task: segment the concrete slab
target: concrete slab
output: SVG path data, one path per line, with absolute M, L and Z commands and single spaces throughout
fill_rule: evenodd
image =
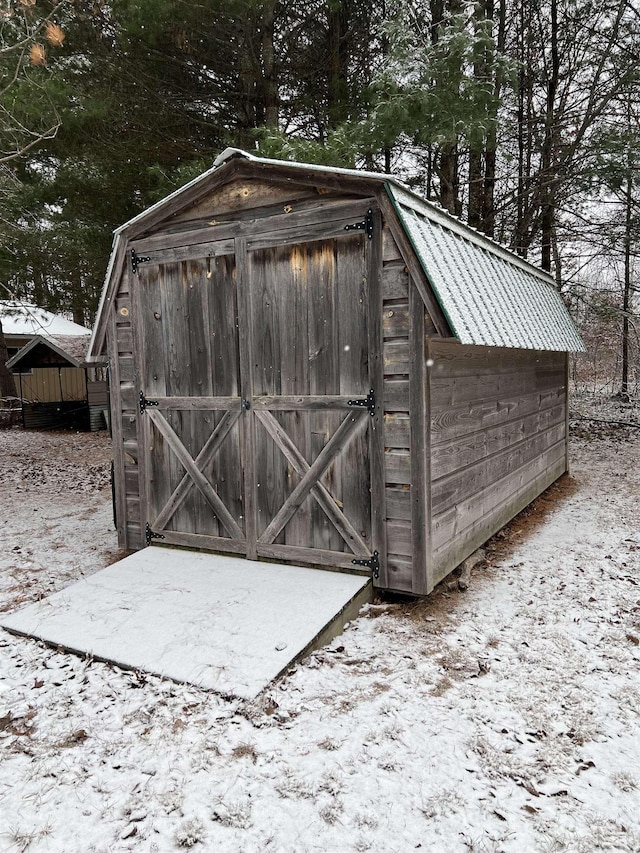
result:
M 240 558 L 150 546 L 14 614 L 3 615 L 0 624 L 6 629 L 125 667 L 138 669 L 247 700 L 255 697 L 296 659 L 334 637 L 372 595 L 372 585 L 368 577 L 278 564 L 252 562 Z

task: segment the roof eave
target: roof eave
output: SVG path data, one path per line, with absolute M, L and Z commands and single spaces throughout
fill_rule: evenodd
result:
M 77 359 L 68 353 L 61 347 L 52 340 L 44 336 L 35 336 L 30 342 L 23 347 L 10 359 L 6 363 L 7 367 L 12 370 L 21 363 L 28 354 L 39 345 L 43 344 L 69 363 L 69 367 L 81 368 L 84 366 L 82 361 Z
M 111 286 L 119 253 L 121 240 L 120 229 L 115 229 L 112 243 L 112 247 L 103 287 L 89 344 L 86 356 L 86 361 L 91 364 L 104 363 L 104 359 L 106 347 L 106 324 L 109 313 L 107 309 L 113 298 L 114 292 Z

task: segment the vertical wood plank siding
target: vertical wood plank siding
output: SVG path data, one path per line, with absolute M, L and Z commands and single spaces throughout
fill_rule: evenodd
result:
M 434 584 L 439 581 L 566 470 L 566 362 L 564 353 L 496 349 L 458 345 L 454 343 L 431 342 L 431 355 L 434 361 L 431 371 L 431 479 L 432 497 L 431 522 L 434 553 Z
M 309 397 L 355 396 L 364 398 L 370 389 L 369 364 L 367 273 L 365 263 L 368 252 L 363 233 L 343 234 L 338 239 L 301 241 L 292 245 L 278 245 L 248 252 L 252 310 L 251 338 L 253 342 L 252 381 L 256 406 L 271 408 L 280 397 L 299 402 L 273 411 L 278 425 L 306 461 L 313 462 L 345 419 L 345 410 L 333 408 L 312 410 L 308 406 Z M 320 478 L 360 536 L 369 542 L 371 526 L 370 467 L 369 442 L 366 430 L 358 430 Z M 256 453 L 257 535 L 262 537 L 300 477 L 261 417 L 256 425 Z M 277 536 L 275 545 L 317 548 L 335 553 L 345 551 L 345 541 L 315 499 L 307 497 Z
M 241 457 L 244 461 L 242 473 L 243 481 L 241 492 L 244 499 L 243 513 L 244 517 L 244 527 L 248 544 L 246 554 L 248 559 L 257 559 L 257 550 L 255 545 L 257 525 L 255 446 L 256 439 L 254 430 L 247 427 L 246 417 L 243 424 L 241 442 Z M 238 266 L 236 294 L 238 322 L 242 321 L 245 329 L 250 329 L 252 320 L 252 302 L 248 284 L 248 276 L 245 238 L 236 238 L 235 251 Z M 239 335 L 238 341 L 233 344 L 238 347 L 238 378 L 234 386 L 237 394 L 242 387 L 245 396 L 244 405 L 252 406 L 254 390 L 252 379 L 253 351 L 254 341 L 253 334 Z
M 368 289 L 381 268 L 381 242 L 378 236 L 378 253 L 369 254 L 364 233 L 344 234 L 346 226 L 366 214 L 367 200 L 345 203 L 343 196 L 317 198 L 315 189 L 312 197 L 320 218 L 316 224 L 279 231 L 265 217 L 254 227 L 250 239 L 223 240 L 179 249 L 175 230 L 168 241 L 176 248 L 163 249 L 163 229 L 148 237 L 151 255 L 133 275 L 127 262 L 113 306 L 109 346 L 117 364 L 112 383 L 113 416 L 119 430 L 118 499 L 124 527 L 119 539 L 124 547 L 143 547 L 145 524 L 170 513 L 169 497 L 180 485 L 185 469 L 152 418 L 138 411 L 140 390 L 150 399 L 235 397 L 239 392 L 238 357 L 247 409 L 253 415 L 252 394 L 353 396 L 365 397 L 369 388 L 370 346 L 367 315 L 377 318 L 373 335 L 381 334 L 381 313 L 368 303 Z M 239 416 L 215 461 L 204 472 L 216 481 L 216 492 L 254 542 L 299 476 L 260 426 L 248 429 L 250 417 Z M 356 549 L 356 557 L 369 550 L 371 534 L 370 454 L 377 453 L 381 496 L 378 505 L 377 542 L 384 542 L 382 441 L 369 447 L 368 430 L 359 430 L 323 477 L 343 513 L 366 543 Z M 309 543 L 307 562 L 316 551 L 326 565 L 334 558 L 351 567 L 351 556 L 343 535 L 316 502 L 308 498 L 270 547 L 300 548 Z M 186 532 L 190 538 L 227 550 L 225 530 L 198 490 L 192 489 L 176 503 L 174 513 L 162 529 L 171 542 Z M 345 416 L 344 411 L 289 411 L 286 406 L 275 414 L 306 458 L 315 459 Z M 198 407 L 160 404 L 169 435 L 176 434 L 193 460 L 225 413 Z M 252 474 L 240 462 L 241 450 L 266 470 L 253 473 L 258 504 L 235 505 L 254 488 L 242 488 L 240 478 Z M 254 352 L 242 344 L 238 353 L 238 319 L 235 294 L 236 282 L 240 286 L 241 318 Z M 383 400 L 383 358 L 380 352 L 378 401 Z M 265 444 L 265 454 L 245 446 L 257 438 Z M 249 219 L 242 216 L 239 233 L 247 231 Z M 274 507 L 261 505 L 273 495 L 278 499 Z M 270 477 L 281 469 L 281 488 Z M 368 270 L 362 265 L 367 254 L 374 258 Z M 407 352 L 398 354 L 407 371 Z M 238 457 L 232 466 L 226 464 L 234 452 Z M 282 205 L 273 211 L 282 220 Z M 268 557 L 264 545 L 258 553 Z

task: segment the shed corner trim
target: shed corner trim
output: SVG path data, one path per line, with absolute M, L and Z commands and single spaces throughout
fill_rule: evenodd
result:
M 432 279 L 421 258 L 410 230 L 407 228 L 406 223 L 399 205 L 395 197 L 392 184 L 385 180 L 384 187 L 386 194 L 389 199 L 395 213 L 398 221 L 410 245 L 414 255 L 428 283 L 435 300 L 443 315 L 448 325 L 450 334 L 457 340 L 457 334 L 455 326 L 433 283 Z M 429 310 L 429 306 L 425 303 L 425 307 Z M 449 335 L 442 335 L 448 339 Z

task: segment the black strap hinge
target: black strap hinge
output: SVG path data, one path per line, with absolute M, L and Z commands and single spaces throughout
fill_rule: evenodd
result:
M 158 405 L 158 401 L 150 400 L 145 397 L 143 392 L 140 390 L 139 399 L 139 408 L 140 414 L 144 413 L 147 407 L 155 406 L 156 408 Z
M 137 254 L 136 250 L 132 248 L 130 256 L 131 262 L 131 267 L 133 274 L 137 274 L 139 264 L 150 261 L 152 259 L 148 256 L 141 256 Z
M 345 231 L 364 230 L 369 240 L 373 239 L 374 224 L 373 213 L 372 209 L 369 209 L 364 220 L 351 224 L 346 225 L 344 228 Z
M 164 535 L 154 532 L 150 527 L 149 523 L 147 521 L 145 529 L 145 537 L 146 545 L 149 546 L 154 539 L 161 540 L 165 539 Z
M 380 564 L 379 559 L 379 552 L 375 549 L 370 559 L 353 559 L 352 564 L 370 568 L 372 571 L 374 578 L 378 579 L 379 577 Z
M 375 416 L 376 405 L 374 389 L 371 389 L 366 398 L 348 400 L 348 406 L 355 406 L 367 408 L 371 417 Z

